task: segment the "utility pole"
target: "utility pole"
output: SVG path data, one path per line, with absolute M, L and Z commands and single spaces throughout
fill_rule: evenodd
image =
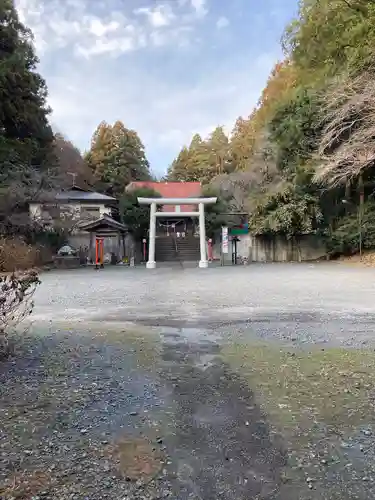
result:
M 360 259 L 362 256 L 362 238 L 362 223 L 363 217 L 364 195 L 364 187 L 363 178 L 361 174 L 359 177 L 358 183 L 359 193 L 359 207 L 358 214 L 359 236 L 359 247 Z

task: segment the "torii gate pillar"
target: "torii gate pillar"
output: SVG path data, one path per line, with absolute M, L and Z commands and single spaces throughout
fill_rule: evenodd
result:
M 154 201 L 150 206 L 150 215 L 149 238 L 149 247 L 148 260 L 146 264 L 146 268 L 151 269 L 156 268 L 155 253 L 155 249 L 156 227 L 156 204 Z
M 156 267 L 155 254 L 156 224 L 157 217 L 172 217 L 176 216 L 176 212 L 158 212 L 156 208 L 159 205 L 198 205 L 199 209 L 198 212 L 178 212 L 178 217 L 199 217 L 200 248 L 200 255 L 199 268 L 207 268 L 208 264 L 206 248 L 205 212 L 205 205 L 216 203 L 217 199 L 216 197 L 210 198 L 146 198 L 138 197 L 138 203 L 142 205 L 150 205 L 149 247 L 148 261 L 145 266 L 149 269 L 153 269 Z
M 199 267 L 202 268 L 207 268 L 208 266 L 207 254 L 206 249 L 206 240 L 205 217 L 205 212 L 204 205 L 203 203 L 199 203 L 199 223 L 200 245 L 200 256 Z

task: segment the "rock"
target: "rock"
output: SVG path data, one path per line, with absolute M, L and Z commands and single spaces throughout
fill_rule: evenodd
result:
M 363 433 L 364 435 L 368 437 L 372 435 L 372 431 L 367 429 L 368 430 L 364 430 Z
M 137 411 L 133 411 L 128 414 L 131 416 L 137 416 L 139 413 Z

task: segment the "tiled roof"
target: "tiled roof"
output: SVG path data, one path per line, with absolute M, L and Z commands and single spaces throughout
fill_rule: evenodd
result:
M 61 192 L 56 195 L 56 200 L 63 201 L 73 200 L 80 201 L 93 201 L 112 202 L 116 201 L 115 198 L 96 192 L 88 192 L 71 190 Z
M 88 231 L 95 229 L 102 226 L 106 226 L 110 228 L 124 232 L 129 228 L 125 225 L 115 220 L 111 217 L 105 214 L 100 218 L 89 222 L 85 222 L 79 225 L 80 229 Z
M 160 194 L 164 198 L 186 198 L 199 197 L 201 194 L 201 182 L 163 182 L 141 181 L 134 181 L 128 185 L 127 190 L 133 190 L 145 187 L 152 189 Z M 180 205 L 180 211 L 183 212 L 195 211 L 196 207 L 192 205 Z M 176 211 L 176 206 L 172 205 L 167 205 L 162 208 L 163 211 Z

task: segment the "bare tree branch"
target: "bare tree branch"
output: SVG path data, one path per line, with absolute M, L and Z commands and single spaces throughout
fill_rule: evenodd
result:
M 317 170 L 315 180 L 331 185 L 345 183 L 352 178 L 356 177 L 365 170 L 375 166 L 375 94 L 374 77 L 372 72 L 367 72 L 353 80 L 348 78 L 338 86 L 333 86 L 326 96 L 323 104 L 324 128 L 317 155 L 320 166 Z

